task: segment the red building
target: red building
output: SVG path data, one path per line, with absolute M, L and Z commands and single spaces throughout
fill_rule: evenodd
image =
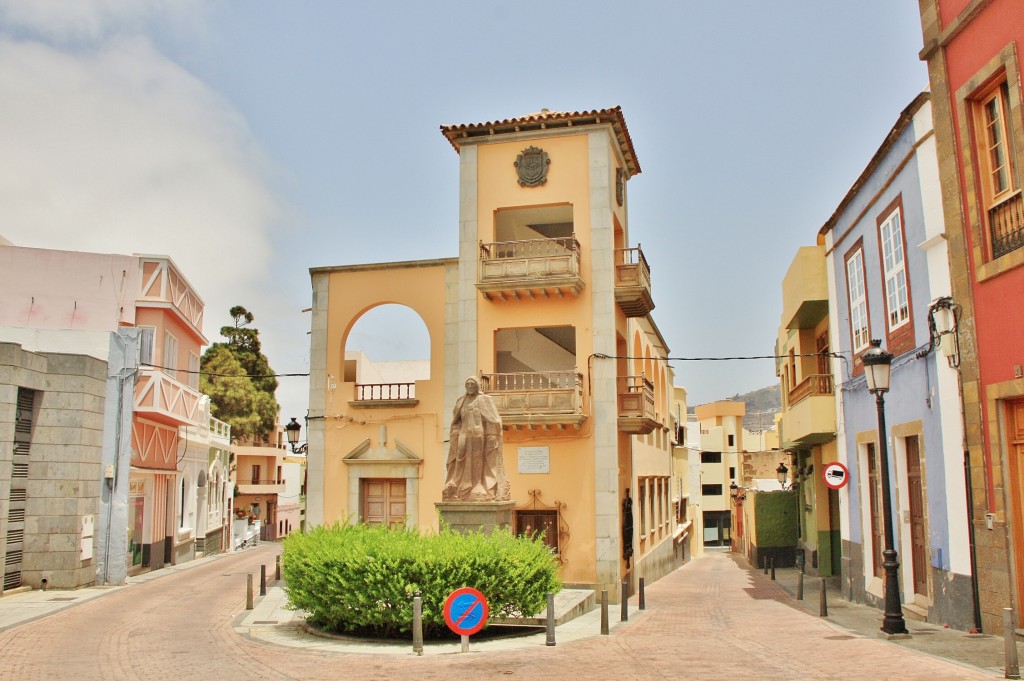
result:
M 985 633 L 1002 632 L 1002 607 L 1014 607 L 1020 628 L 1024 590 L 1024 199 L 1021 191 L 1024 166 L 1024 118 L 1020 77 L 1024 44 L 1024 3 L 1019 0 L 919 0 L 924 44 L 920 57 L 927 61 L 933 96 L 934 125 L 939 157 L 956 324 L 952 336 L 959 344 L 959 365 L 964 406 L 965 458 L 970 471 L 971 528 L 974 547 L 976 619 Z

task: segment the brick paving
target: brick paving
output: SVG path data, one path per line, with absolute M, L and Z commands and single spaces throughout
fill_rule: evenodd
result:
M 633 600 L 630 621 L 616 626 L 611 635 L 563 641 L 554 647 L 513 641 L 490 647 L 472 644 L 469 654 L 453 652 L 415 656 L 408 645 L 381 651 L 367 646 L 356 652 L 321 639 L 313 642 L 293 628 L 278 644 L 244 633 L 246 573 L 256 574 L 256 588 L 261 563 L 272 570 L 278 546 L 268 545 L 206 562 L 148 581 L 133 583 L 50 614 L 0 630 L 0 678 L 23 681 L 73 678 L 80 681 L 165 678 L 216 680 L 293 679 L 297 680 L 442 679 L 449 681 L 488 679 L 709 679 L 732 678 L 785 679 L 989 679 L 1003 677 L 1000 673 L 929 655 L 870 634 L 847 629 L 795 607 L 791 596 L 779 585 L 727 554 L 709 553 L 646 588 L 647 609 L 639 613 Z M 0 622 L 5 610 L 18 607 L 19 596 L 0 599 Z M 618 606 L 613 606 L 609 617 L 618 621 Z

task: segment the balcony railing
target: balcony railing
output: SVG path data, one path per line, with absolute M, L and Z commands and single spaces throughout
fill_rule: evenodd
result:
M 571 294 L 576 295 L 583 289 L 583 282 L 579 275 L 581 246 L 575 237 L 480 243 L 478 288 L 489 300 L 492 296 L 513 298 Z
M 997 258 L 1017 249 L 1024 247 L 1024 196 L 1019 191 L 1015 196 L 989 209 L 989 222 L 991 235 L 993 258 Z
M 615 281 L 615 294 L 617 302 L 627 317 L 643 317 L 655 308 L 651 294 L 650 268 L 639 245 L 635 248 L 617 249 L 616 254 Z
M 831 375 L 827 374 L 815 374 L 807 377 L 791 390 L 789 394 L 789 405 L 792 406 L 809 397 L 830 395 L 834 394 L 833 379 Z
M 561 371 L 481 374 L 482 388 L 494 401 L 505 425 L 518 426 L 579 426 L 586 417 L 582 412 L 582 374 L 575 370 Z
M 238 479 L 235 484 L 242 485 L 284 485 L 284 480 L 265 479 Z
M 653 383 L 642 376 L 619 377 L 617 390 L 618 408 L 618 424 L 621 431 L 636 434 L 649 434 L 658 425 L 656 416 Z
M 176 380 L 159 370 L 142 368 L 139 373 L 135 391 L 135 411 L 165 424 L 180 426 L 196 426 L 199 418 L 200 393 Z
M 402 400 L 415 399 L 415 382 L 411 383 L 364 384 L 356 384 L 356 400 Z
M 402 383 L 356 384 L 355 389 L 355 400 L 350 401 L 349 405 L 355 408 L 390 408 L 415 406 L 418 402 L 415 393 L 415 382 Z

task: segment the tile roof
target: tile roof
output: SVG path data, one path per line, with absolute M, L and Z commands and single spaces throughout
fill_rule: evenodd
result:
M 544 109 L 538 112 L 499 121 L 474 124 L 444 125 L 440 127 L 442 133 L 458 152 L 461 141 L 472 138 L 504 134 L 601 124 L 611 124 L 631 177 L 641 172 L 632 142 L 620 106 L 609 109 L 569 112 L 555 112 Z

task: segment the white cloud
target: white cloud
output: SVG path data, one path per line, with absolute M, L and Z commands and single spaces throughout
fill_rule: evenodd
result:
M 173 258 L 207 304 L 205 334 L 214 342 L 232 304 L 246 305 L 256 314 L 266 353 L 277 371 L 304 371 L 295 358 L 295 346 L 307 341 L 308 319 L 297 312 L 309 302 L 295 302 L 274 287 L 272 234 L 285 223 L 283 204 L 274 187 L 276 171 L 254 139 L 244 117 L 221 95 L 158 50 L 145 32 L 154 21 L 165 19 L 186 27 L 191 3 L 174 4 L 123 0 L 0 2 L 0 159 L 0 235 L 20 246 L 99 252 L 166 254 Z M 304 413 L 305 394 L 294 378 L 284 387 L 290 411 Z

